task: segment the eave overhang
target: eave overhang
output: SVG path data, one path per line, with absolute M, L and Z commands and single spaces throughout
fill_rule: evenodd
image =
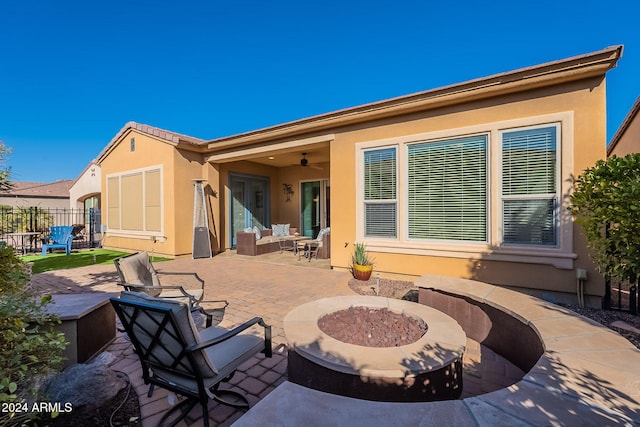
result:
M 314 132 L 319 132 L 378 119 L 413 113 L 513 93 L 599 76 L 604 76 L 606 72 L 615 67 L 622 54 L 623 46 L 618 45 L 595 52 L 478 79 L 408 95 L 349 108 L 235 135 L 212 140 L 208 142 L 208 153 L 212 154 L 249 145 L 267 142 L 273 142 Z
M 158 140 L 164 143 L 169 144 L 179 149 L 202 153 L 207 152 L 207 142 L 203 140 L 185 135 L 180 134 L 155 127 L 135 122 L 127 122 L 104 148 L 94 162 L 99 165 L 119 143 L 125 139 L 130 133 L 135 132 L 141 133 Z

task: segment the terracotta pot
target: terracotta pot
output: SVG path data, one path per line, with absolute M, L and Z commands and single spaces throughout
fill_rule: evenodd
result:
M 370 280 L 369 279 L 372 273 L 373 266 L 369 265 L 362 266 L 364 265 L 353 264 L 353 274 L 356 279 L 364 281 Z

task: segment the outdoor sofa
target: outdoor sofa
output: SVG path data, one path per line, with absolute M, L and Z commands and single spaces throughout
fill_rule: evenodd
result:
M 287 245 L 287 243 L 282 244 L 281 240 L 294 236 L 298 229 L 290 227 L 289 234 L 281 235 L 273 235 L 273 229 L 266 229 L 259 231 L 257 235 L 254 230 L 247 229 L 236 234 L 237 239 L 236 244 L 237 254 L 242 255 L 255 256 L 278 251 L 284 248 L 290 248 L 297 243 L 293 242 Z M 317 258 L 324 259 L 330 258 L 330 233 L 323 234 L 323 239 L 317 254 Z M 314 242 L 312 239 L 308 242 Z
M 293 237 L 297 231 L 298 228 L 288 227 L 288 234 L 273 235 L 273 229 L 267 229 L 259 230 L 255 227 L 252 229 L 246 229 L 242 232 L 238 232 L 236 236 L 237 240 L 236 244 L 237 254 L 242 255 L 255 256 L 278 251 L 281 249 L 281 245 L 280 241 L 289 237 Z

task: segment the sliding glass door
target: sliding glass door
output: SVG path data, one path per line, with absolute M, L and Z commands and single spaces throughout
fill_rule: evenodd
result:
M 315 237 L 321 228 L 330 226 L 330 209 L 329 211 L 330 188 L 328 180 L 320 180 L 316 181 L 309 181 L 301 182 L 300 185 L 301 229 L 300 233 L 305 236 Z
M 231 244 L 232 248 L 236 246 L 236 232 L 256 226 L 260 229 L 265 228 L 269 222 L 269 178 L 267 177 L 239 174 L 230 174 L 230 181 L 229 185 L 231 194 L 230 213 L 231 222 L 230 226 Z

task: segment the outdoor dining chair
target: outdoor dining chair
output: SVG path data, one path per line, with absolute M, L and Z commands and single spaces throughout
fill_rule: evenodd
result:
M 203 302 L 224 304 L 222 308 L 217 308 L 217 312 L 223 311 L 228 305 L 227 300 L 219 300 L 203 301 L 205 281 L 194 272 L 159 272 L 155 270 L 147 252 L 144 251 L 115 259 L 114 263 L 120 280 L 118 284 L 124 287 L 126 291 L 142 292 L 151 296 L 166 299 L 173 299 L 186 303 L 192 310 L 201 312 L 206 318 L 206 326 L 211 326 L 213 319 L 214 312 L 205 309 L 199 305 Z M 181 285 L 163 285 L 160 281 L 160 275 L 169 276 L 169 275 L 187 277 L 191 276 L 195 286 L 187 288 Z
M 314 256 L 317 260 L 320 251 L 324 250 L 325 252 L 329 250 L 329 244 L 328 238 L 330 235 L 330 229 L 331 228 L 327 227 L 320 230 L 315 240 L 308 241 L 304 241 L 304 256 L 308 259 L 309 263 Z M 322 258 L 327 258 L 326 256 Z
M 249 403 L 245 396 L 233 390 L 220 390 L 220 384 L 231 379 L 238 367 L 258 353 L 262 353 L 267 357 L 272 357 L 271 328 L 260 317 L 256 317 L 230 330 L 215 326 L 197 331 L 187 305 L 176 300 L 154 298 L 143 293 L 123 291 L 120 298 L 111 298 L 111 302 L 140 360 L 144 382 L 151 385 L 147 395 L 152 396 L 154 385 L 171 391 L 187 398 L 164 414 L 159 425 L 169 422 L 174 425 L 184 418 L 197 403 L 201 403 L 204 427 L 209 425 L 208 400 L 212 399 L 231 406 L 248 407 Z M 257 324 L 264 328 L 264 338 L 243 331 Z

